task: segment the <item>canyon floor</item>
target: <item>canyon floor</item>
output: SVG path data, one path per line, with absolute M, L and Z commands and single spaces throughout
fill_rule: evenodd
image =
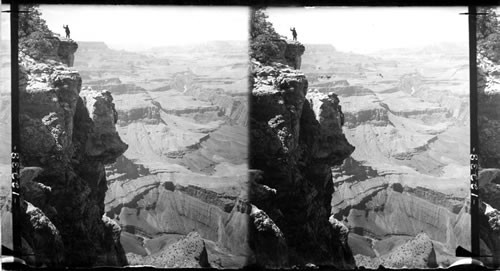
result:
M 438 266 L 447 266 L 457 260 L 454 256 L 456 246 L 470 247 L 470 216 L 468 212 L 468 164 L 469 136 L 468 56 L 466 45 L 440 44 L 416 49 L 399 49 L 382 51 L 367 55 L 340 52 L 330 45 L 306 45 L 307 49 L 302 58 L 302 69 L 309 80 L 309 88 L 319 92 L 335 92 L 339 97 L 345 119 L 344 132 L 348 141 L 357 148 L 341 167 L 333 168 L 335 190 L 332 201 L 332 213 L 350 228 L 349 244 L 359 264 L 360 259 L 372 259 L 394 255 L 406 243 L 422 232 L 431 238 Z M 419 268 L 426 266 L 413 266 Z
M 203 239 L 201 253 L 207 253 L 209 265 L 213 267 L 241 267 L 246 263 L 248 250 L 245 240 L 248 215 L 238 211 L 237 198 L 246 196 L 247 180 L 247 66 L 247 51 L 245 43 L 215 42 L 190 46 L 155 48 L 138 53 L 113 50 L 103 43 L 80 42 L 75 58 L 74 68 L 82 75 L 84 89 L 88 87 L 99 90 L 107 89 L 112 93 L 118 117 L 117 128 L 121 138 L 129 145 L 128 150 L 112 165 L 107 167 L 108 189 L 105 202 L 106 213 L 123 227 L 121 241 L 130 264 L 153 265 L 159 267 L 171 267 L 165 257 L 175 258 L 173 248 Z M 199 266 L 206 266 L 207 260 L 200 260 Z

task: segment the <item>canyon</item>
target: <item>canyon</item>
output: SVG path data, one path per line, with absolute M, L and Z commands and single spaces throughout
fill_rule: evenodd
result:
M 248 58 L 247 42 L 220 41 L 182 46 L 157 47 L 137 52 L 114 50 L 102 42 L 77 42 L 57 37 L 51 40 L 58 45 L 46 60 L 37 60 L 20 51 L 22 170 L 21 174 L 23 239 L 27 263 L 36 266 L 104 266 L 149 265 L 162 268 L 239 268 L 256 265 L 271 268 L 315 266 L 332 266 L 343 269 L 357 266 L 401 268 L 446 267 L 456 260 L 455 249 L 458 245 L 470 250 L 469 177 L 469 111 L 467 50 L 463 45 L 443 44 L 413 49 L 393 49 L 365 55 L 337 51 L 333 46 L 278 40 L 278 55 L 267 64 Z M 499 172 L 489 169 L 481 171 L 482 197 L 483 251 L 491 254 L 500 248 L 497 238 L 498 204 L 496 198 Z M 3 226 L 10 225 L 9 184 L 2 182 L 0 198 Z M 1 91 L 0 126 L 9 130 L 10 108 L 9 93 Z M 487 84 L 497 81 L 497 68 L 485 60 Z M 2 160 L 0 176 L 8 177 L 10 159 Z M 494 164 L 496 156 L 484 154 L 483 163 Z M 9 234 L 2 228 L 2 243 L 10 243 Z M 496 139 L 494 130 L 484 134 Z
M 350 228 L 349 243 L 358 265 L 373 266 L 382 263 L 387 267 L 400 268 L 404 266 L 412 268 L 447 266 L 455 261 L 455 248 L 459 245 L 470 248 L 470 228 L 468 172 L 469 124 L 468 61 L 466 45 L 439 44 L 422 48 L 385 50 L 367 55 L 339 52 L 332 45 L 310 44 L 302 59 L 302 71 L 310 79 L 309 89 L 319 93 L 335 93 L 339 98 L 344 117 L 344 132 L 348 141 L 357 149 L 339 166 L 332 168 L 334 188 L 331 204 L 333 216 Z M 411 261 L 402 251 L 421 242 L 430 244 L 425 261 Z
M 237 268 L 252 263 L 253 253 L 248 244 L 248 228 L 251 215 L 248 203 L 249 185 L 247 159 L 248 138 L 247 51 L 245 42 L 220 42 L 181 46 L 160 47 L 141 52 L 116 51 L 99 42 L 80 42 L 78 51 L 75 55 L 75 66 L 85 79 L 82 88 L 111 92 L 117 113 L 115 118 L 118 134 L 130 147 L 116 162 L 106 167 L 108 189 L 105 198 L 105 213 L 123 228 L 120 239 L 130 265 L 152 265 L 158 267 L 198 267 Z M 198 248 L 191 252 L 191 245 Z
M 333 189 L 330 166 L 340 164 L 354 149 L 345 139 L 341 129 L 339 100 L 336 96 L 309 92 L 306 76 L 291 67 L 300 67 L 300 57 L 304 51 L 303 45 L 283 40 L 280 44 L 280 57 L 270 66 L 252 60 L 250 64 L 252 93 L 248 101 L 248 62 L 246 45 L 232 42 L 216 42 L 183 47 L 154 48 L 144 52 L 134 53 L 113 50 L 101 43 L 81 43 L 75 58 L 75 66 L 85 79 L 82 90 L 111 92 L 117 113 L 115 119 L 119 135 L 129 146 L 125 153 L 105 169 L 108 187 L 105 199 L 105 214 L 122 228 L 120 239 L 129 264 L 162 267 L 196 267 L 235 268 L 252 265 L 271 267 L 303 266 L 308 263 L 354 268 L 354 259 L 347 242 L 347 228 L 329 214 Z M 186 246 L 198 248 L 193 255 L 185 251 Z

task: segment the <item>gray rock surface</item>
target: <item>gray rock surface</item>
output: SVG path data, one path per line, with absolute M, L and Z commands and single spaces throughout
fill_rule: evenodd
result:
M 124 266 L 127 262 L 118 239 L 120 228 L 104 217 L 104 198 L 106 187 L 104 164 L 112 162 L 127 149 L 127 145 L 121 141 L 114 127 L 113 101 L 110 94 L 88 91 L 80 92 L 82 81 L 77 71 L 68 68 L 72 63 L 77 44 L 71 40 L 62 40 L 56 37 L 60 45 L 41 60 L 35 60 L 22 52 L 19 56 L 20 76 L 20 116 L 21 162 L 21 196 L 26 207 L 26 218 L 22 223 L 22 237 L 35 255 L 27 261 L 48 266 L 92 266 L 101 265 Z
M 355 148 L 345 139 L 340 123 L 341 110 L 335 94 L 307 93 L 308 82 L 304 74 L 287 65 L 300 66 L 300 57 L 304 51 L 302 44 L 284 42 L 280 48 L 282 57 L 268 66 L 252 60 L 251 69 L 253 87 L 250 105 L 251 116 L 250 125 L 250 168 L 260 170 L 262 175 L 255 182 L 277 192 L 264 196 L 257 194 L 250 198 L 254 210 L 260 210 L 252 216 L 253 226 L 250 230 L 250 246 L 257 252 L 256 259 L 258 264 L 270 267 L 280 267 L 312 263 L 318 265 L 333 265 L 340 268 L 354 267 L 354 260 L 349 247 L 345 241 L 347 232 L 333 228 L 329 221 L 331 196 L 333 192 L 330 167 L 340 163 L 352 153 Z
M 127 256 L 131 265 L 150 265 L 161 268 L 203 268 L 210 267 L 205 243 L 199 234 L 195 232 L 191 232 L 185 237 L 173 244 L 165 248 L 161 251 L 155 254 L 143 257 L 141 257 L 131 253 L 127 254 Z
M 381 265 L 387 268 L 397 269 L 408 268 L 437 268 L 436 255 L 432 241 L 424 232 L 416 236 L 402 245 L 394 249 L 390 254 L 377 258 L 372 258 L 359 254 L 355 256 L 357 265 L 372 269 L 376 269 Z

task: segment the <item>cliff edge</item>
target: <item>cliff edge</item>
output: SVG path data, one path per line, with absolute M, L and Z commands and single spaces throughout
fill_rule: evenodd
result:
M 52 51 L 46 51 L 42 58 L 34 59 L 21 50 L 19 55 L 20 133 L 22 220 L 22 235 L 23 249 L 26 254 L 25 260 L 30 264 L 37 266 L 122 266 L 128 264 L 119 240 L 121 228 L 104 214 L 104 199 L 107 188 L 104 165 L 112 162 L 126 150 L 128 146 L 122 142 L 115 128 L 115 110 L 110 92 L 89 90 L 81 91 L 82 80 L 78 72 L 68 68 L 73 62 L 77 45 L 75 41 L 51 37 Z
M 289 66 L 300 67 L 301 57 L 305 49 L 303 45 L 295 41 L 289 42 L 283 40 L 278 43 L 278 57 L 264 64 L 254 59 L 251 62 L 251 81 L 252 91 L 250 99 L 250 166 L 257 189 L 251 190 L 263 192 L 250 194 L 252 209 L 251 215 L 250 246 L 256 254 L 257 264 L 269 267 L 279 267 L 311 264 L 318 265 L 332 265 L 339 268 L 354 268 L 354 259 L 347 242 L 348 229 L 340 222 L 330 216 L 333 186 L 330 166 L 339 164 L 354 151 L 354 147 L 348 143 L 342 131 L 343 116 L 338 97 L 334 93 L 324 94 L 308 90 L 308 81 L 303 73 Z
M 301 65 L 301 58 L 305 51 L 305 46 L 297 41 L 281 39 L 278 39 L 273 41 L 278 47 L 278 54 L 272 57 L 272 61 L 285 64 L 290 66 L 296 69 L 300 69 Z

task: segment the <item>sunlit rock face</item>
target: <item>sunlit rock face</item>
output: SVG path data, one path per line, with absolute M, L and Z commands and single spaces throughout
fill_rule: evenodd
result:
M 23 248 L 36 254 L 25 259 L 30 263 L 36 265 L 61 266 L 94 266 L 99 265 L 122 266 L 127 264 L 124 251 L 119 241 L 120 227 L 104 216 L 104 196 L 107 189 L 104 164 L 112 162 L 127 149 L 127 145 L 122 142 L 114 127 L 113 114 L 114 105 L 110 94 L 91 91 L 80 92 L 82 81 L 77 71 L 67 69 L 72 63 L 77 44 L 70 40 L 60 40 L 56 38 L 59 42 L 54 52 L 46 56 L 44 60 L 35 60 L 21 52 L 19 56 L 20 80 L 20 116 L 21 164 L 22 168 L 21 183 L 21 194 L 23 210 L 22 232 Z
M 269 267 L 279 267 L 310 263 L 336 266 L 342 268 L 353 267 L 354 261 L 349 247 L 346 243 L 348 231 L 334 219 L 330 220 L 330 203 L 333 190 L 330 167 L 340 163 L 352 153 L 354 147 L 347 142 L 341 128 L 341 109 L 336 95 L 308 92 L 308 81 L 302 72 L 293 69 L 290 64 L 297 65 L 296 61 L 282 60 L 278 63 L 267 66 L 252 60 L 252 94 L 250 104 L 250 168 L 259 170 L 255 181 L 263 190 L 273 191 L 263 195 L 254 195 L 250 199 L 255 208 L 251 230 L 251 248 L 259 252 L 256 256 L 257 263 Z M 299 58 L 303 51 L 300 44 L 294 44 L 293 54 Z M 283 46 L 285 58 L 288 46 Z M 267 221 L 264 228 L 261 221 Z

